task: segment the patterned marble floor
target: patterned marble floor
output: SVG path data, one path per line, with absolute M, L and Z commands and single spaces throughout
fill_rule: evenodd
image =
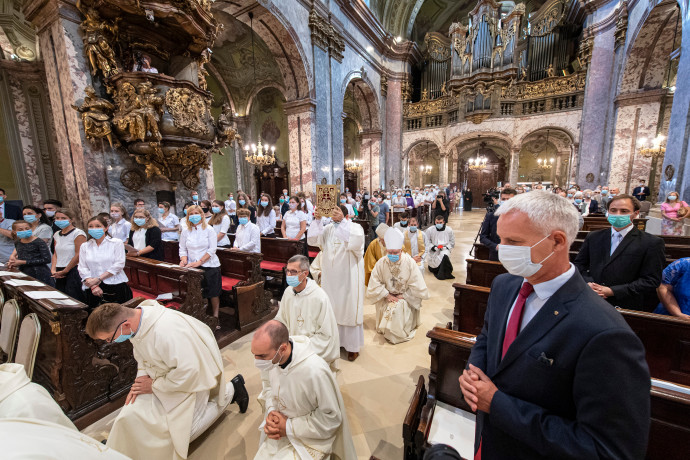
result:
M 426 332 L 435 326 L 452 321 L 453 297 L 452 280 L 440 281 L 426 271 L 424 276 L 432 298 L 423 303 L 420 326 L 414 339 L 406 343 L 391 345 L 374 330 L 375 315 L 373 305 L 366 306 L 364 318 L 364 330 L 365 343 L 359 358 L 353 364 L 342 358 L 338 378 L 345 402 L 358 459 L 368 459 L 372 454 L 383 460 L 402 460 L 402 423 L 419 375 L 427 376 L 430 362 Z M 226 369 L 226 378 L 230 380 L 236 373 L 243 373 L 251 399 L 247 414 L 238 414 L 236 405 L 232 405 L 221 420 L 190 446 L 189 460 L 234 459 L 252 459 L 258 449 L 259 435 L 258 427 L 262 418 L 260 406 L 255 399 L 261 389 L 259 373 L 253 364 L 253 357 L 250 352 L 251 334 L 222 349 Z M 484 210 L 476 209 L 474 211 L 451 215 L 450 224 L 455 233 L 456 243 L 451 259 L 457 281 L 464 282 L 466 273 L 465 261 L 484 215 Z M 99 440 L 106 438 L 116 412 L 85 429 L 85 433 Z

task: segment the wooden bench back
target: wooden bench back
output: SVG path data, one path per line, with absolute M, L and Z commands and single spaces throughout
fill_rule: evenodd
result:
M 306 239 L 297 241 L 279 238 L 261 238 L 261 251 L 263 256 L 263 260 L 288 264 L 287 263 L 292 256 L 304 254 L 304 244 L 306 244 Z
M 489 260 L 490 252 L 489 248 L 484 245 L 481 243 L 474 243 L 473 247 L 474 249 L 474 258 L 480 260 Z
M 500 262 L 474 259 L 466 259 L 467 269 L 466 284 L 478 286 L 490 287 L 495 277 L 501 274 L 507 273 L 507 271 Z
M 222 275 L 241 280 L 247 284 L 250 284 L 264 281 L 260 266 L 263 254 L 219 248 L 216 252 L 220 262 Z
M 453 330 L 478 335 L 482 329 L 490 291 L 490 287 L 485 287 L 458 283 L 454 283 L 455 292 L 454 296 L 455 300 L 455 304 L 453 318 Z
M 427 336 L 430 340 L 429 351 L 431 358 L 431 365 L 429 379 L 428 397 L 471 412 L 460 391 L 458 380 L 468 361 L 474 341 L 475 335 L 456 331 L 442 327 L 436 327 L 428 331 Z

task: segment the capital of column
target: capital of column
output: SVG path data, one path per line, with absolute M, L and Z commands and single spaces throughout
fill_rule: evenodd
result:
M 315 112 L 316 102 L 313 98 L 305 98 L 299 100 L 286 102 L 284 105 L 284 109 L 287 115 L 294 115 L 304 113 L 311 113 Z
M 36 28 L 39 34 L 46 28 L 60 18 L 65 19 L 78 25 L 82 20 L 79 10 L 76 7 L 76 1 L 66 0 L 26 0 L 22 6 L 22 12 L 27 20 L 31 22 Z
M 381 140 L 382 138 L 382 131 L 380 130 L 365 130 L 367 131 L 362 131 L 360 134 L 362 139 L 377 140 Z

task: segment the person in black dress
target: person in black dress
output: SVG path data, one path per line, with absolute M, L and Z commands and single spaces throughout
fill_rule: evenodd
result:
M 23 220 L 17 220 L 12 225 L 13 232 L 16 236 L 15 249 L 8 263 L 9 268 L 17 268 L 23 273 L 32 277 L 46 284 L 54 287 L 54 280 L 51 275 L 50 267 L 51 259 L 51 254 L 47 244 L 40 238 L 33 236 L 32 225 Z
M 133 257 L 144 257 L 160 261 L 164 261 L 164 252 L 162 242 L 162 234 L 157 222 L 151 215 L 148 210 L 137 210 L 132 214 L 131 227 L 128 240 L 128 244 L 138 251 L 134 252 L 128 252 L 126 256 Z
M 470 211 L 472 210 L 472 206 L 473 196 L 472 191 L 468 188 L 462 192 L 463 204 L 463 210 L 466 211 Z

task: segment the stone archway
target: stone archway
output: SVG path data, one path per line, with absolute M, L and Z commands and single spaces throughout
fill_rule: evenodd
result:
M 458 158 L 457 167 L 458 182 L 462 188 L 469 188 L 473 193 L 473 207 L 484 207 L 483 195 L 488 189 L 496 187 L 499 182 L 505 183 L 508 176 L 510 157 L 510 143 L 505 139 L 488 133 L 483 135 L 475 135 L 471 138 L 464 135 L 461 139 L 457 139 L 452 142 Z M 476 167 L 476 158 L 484 159 L 487 161 Z
M 441 187 L 441 182 L 447 182 L 441 177 L 442 171 L 442 164 L 446 156 L 443 155 L 437 144 L 432 141 L 426 140 L 420 140 L 409 148 L 406 154 L 406 167 L 408 171 L 408 176 L 407 185 L 415 187 L 422 187 L 426 184 L 437 184 Z
M 518 151 L 518 161 L 514 165 L 517 169 L 511 172 L 516 178 L 516 183 L 531 184 L 537 182 L 550 183 L 562 186 L 569 184 L 574 173 L 575 158 L 573 158 L 575 145 L 570 133 L 559 128 L 545 127 L 530 132 L 521 138 Z M 544 167 L 545 162 L 548 167 Z

